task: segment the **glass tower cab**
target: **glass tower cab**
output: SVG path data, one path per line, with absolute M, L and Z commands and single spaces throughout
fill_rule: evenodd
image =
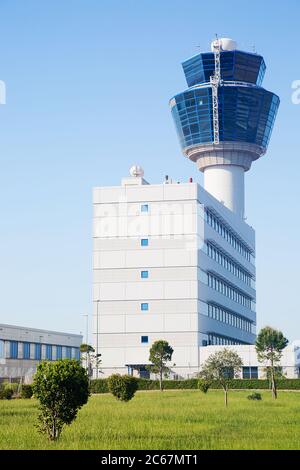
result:
M 233 211 L 244 217 L 244 172 L 249 170 L 252 162 L 266 153 L 280 100 L 278 96 L 261 87 L 266 68 L 263 57 L 257 54 L 238 50 L 234 40 L 223 38 L 212 42 L 212 51 L 198 54 L 182 63 L 188 89 L 174 96 L 170 101 L 171 110 L 182 150 L 185 156 L 196 163 L 199 170 L 204 172 L 204 187 Z M 228 186 L 229 190 L 225 191 L 222 187 Z

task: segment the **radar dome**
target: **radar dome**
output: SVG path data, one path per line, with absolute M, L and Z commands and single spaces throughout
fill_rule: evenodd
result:
M 211 44 L 211 49 L 213 53 L 215 49 L 218 44 L 218 40 L 222 51 L 232 51 L 237 49 L 237 42 L 229 38 L 221 38 L 214 40 Z
M 144 175 L 144 171 L 142 167 L 138 165 L 133 165 L 130 169 L 130 175 L 134 177 L 143 177 Z

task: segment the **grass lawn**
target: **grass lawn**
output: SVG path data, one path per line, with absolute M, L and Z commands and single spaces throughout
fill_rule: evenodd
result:
M 292 392 L 279 392 L 278 401 L 272 401 L 270 392 L 262 392 L 262 402 L 250 402 L 246 397 L 252 391 L 233 391 L 229 393 L 229 407 L 225 409 L 222 391 L 209 391 L 207 396 L 196 390 L 160 391 L 138 392 L 130 403 L 120 403 L 109 394 L 95 395 L 90 398 L 89 403 L 80 410 L 77 420 L 70 426 L 66 427 L 58 443 L 51 443 L 35 429 L 37 410 L 37 402 L 33 400 L 0 400 L 0 449 L 155 449 L 170 450 L 193 449 L 300 449 L 300 393 Z

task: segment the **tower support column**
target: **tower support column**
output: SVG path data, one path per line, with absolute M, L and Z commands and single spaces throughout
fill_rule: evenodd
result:
M 235 213 L 242 218 L 244 218 L 244 169 L 242 166 L 228 165 L 218 165 L 214 166 L 205 167 L 204 174 L 204 188 L 218 200 Z

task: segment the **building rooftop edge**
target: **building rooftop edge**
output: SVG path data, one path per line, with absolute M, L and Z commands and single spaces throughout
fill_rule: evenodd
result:
M 69 333 L 65 332 L 53 331 L 55 330 L 40 329 L 28 327 L 14 325 L 8 324 L 4 324 L 0 323 L 0 329 L 4 327 L 5 328 L 13 328 L 21 330 L 25 330 L 37 332 L 41 332 L 45 333 L 52 334 L 60 335 L 77 337 L 81 338 L 84 336 L 81 334 Z

